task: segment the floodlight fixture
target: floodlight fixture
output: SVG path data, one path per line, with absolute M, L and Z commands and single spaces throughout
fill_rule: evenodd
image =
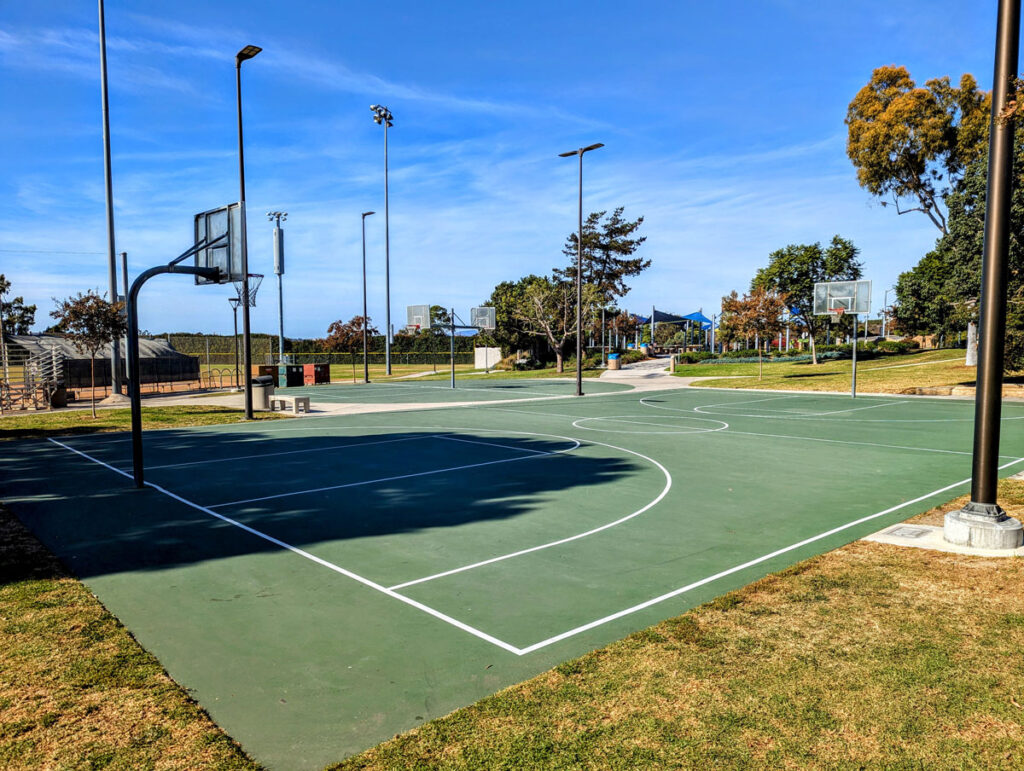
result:
M 269 221 L 275 221 L 279 226 L 280 222 L 286 221 L 288 214 L 287 212 L 274 211 L 266 213 Z
M 374 122 L 380 125 L 384 123 L 389 127 L 393 127 L 393 116 L 389 109 L 386 106 L 373 104 L 369 107 L 374 114 Z
M 251 45 L 247 45 L 236 54 L 236 67 L 240 67 L 241 62 L 253 58 L 263 50 L 261 47 Z

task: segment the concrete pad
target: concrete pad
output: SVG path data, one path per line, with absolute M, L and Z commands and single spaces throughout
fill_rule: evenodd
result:
M 1024 557 L 1024 546 L 1013 549 L 993 549 L 956 545 L 944 540 L 943 527 L 915 524 L 899 524 L 862 538 L 862 540 L 915 548 L 928 549 L 943 552 L 986 557 Z

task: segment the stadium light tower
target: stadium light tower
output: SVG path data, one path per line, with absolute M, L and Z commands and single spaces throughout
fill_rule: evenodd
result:
M 384 126 L 385 187 L 385 282 L 386 286 L 385 333 L 385 355 L 386 375 L 390 377 L 392 373 L 391 362 L 391 343 L 390 298 L 389 261 L 389 196 L 388 173 L 388 150 L 387 129 L 393 126 L 393 115 L 386 106 L 374 104 L 369 107 L 374 115 L 373 119 L 376 124 Z
M 373 211 L 362 212 L 361 218 L 362 224 L 362 267 L 363 289 L 363 328 L 362 332 L 363 342 L 363 355 L 364 383 L 369 383 L 367 346 L 368 340 L 367 297 L 366 264 L 366 246 L 365 223 L 366 217 L 376 213 Z
M 579 195 L 578 218 L 578 246 L 576 280 L 577 317 L 576 374 L 576 396 L 582 396 L 582 341 L 583 337 L 582 318 L 582 237 L 583 220 L 582 213 L 583 155 L 587 152 L 603 147 L 604 143 L 596 143 L 589 146 L 578 148 L 577 150 L 560 153 L 559 157 L 579 156 Z
M 238 143 L 240 199 L 242 283 L 242 296 L 245 300 L 242 304 L 243 330 L 243 352 L 245 417 L 250 420 L 254 417 L 253 412 L 251 374 L 251 340 L 249 299 L 249 273 L 248 269 L 244 163 L 241 88 L 241 63 L 254 57 L 263 50 L 257 46 L 247 45 L 237 53 L 235 58 L 236 74 L 237 127 Z
M 267 213 L 268 220 L 276 223 L 273 232 L 274 244 L 274 271 L 277 277 L 279 300 L 279 353 L 280 363 L 286 363 L 283 351 L 284 340 L 283 329 L 283 296 L 282 279 L 285 269 L 283 234 L 281 223 L 287 219 L 287 212 L 274 211 Z

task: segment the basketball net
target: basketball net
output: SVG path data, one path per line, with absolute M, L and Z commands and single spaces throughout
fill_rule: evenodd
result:
M 263 274 L 248 274 L 248 304 L 251 308 L 256 306 L 256 300 L 257 292 L 264 278 Z M 239 280 L 233 282 L 236 289 L 238 300 L 240 304 L 245 303 L 244 292 L 244 282 Z

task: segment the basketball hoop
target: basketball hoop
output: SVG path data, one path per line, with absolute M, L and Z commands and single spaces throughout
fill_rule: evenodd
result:
M 845 312 L 845 308 L 841 307 L 833 308 L 833 314 L 836 316 L 841 318 Z
M 254 274 L 250 273 L 248 276 L 248 303 L 249 307 L 256 307 L 256 295 L 264 277 L 264 274 Z M 243 294 L 244 296 L 244 281 L 233 281 L 237 294 L 237 303 L 244 303 Z

